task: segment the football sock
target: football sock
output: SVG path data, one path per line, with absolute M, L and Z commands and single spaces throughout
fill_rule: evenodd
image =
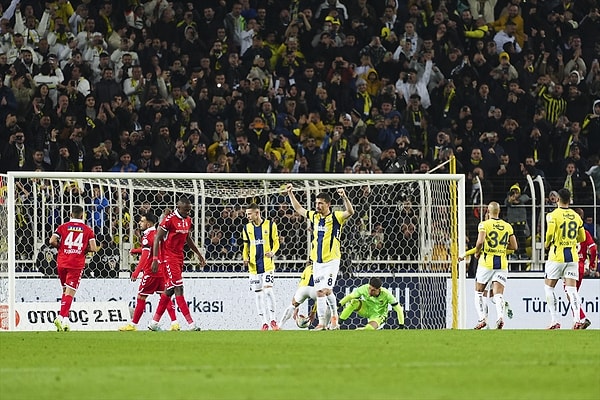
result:
M 569 298 L 570 305 L 573 312 L 573 319 L 575 323 L 580 322 L 581 300 L 576 288 L 577 287 L 571 286 L 565 286 L 565 290 Z
M 505 303 L 503 298 L 503 294 L 494 294 L 493 299 L 494 297 L 497 315 L 497 319 L 504 319 L 505 309 Z
M 266 299 L 266 305 L 267 311 L 269 315 L 268 316 L 269 321 L 271 321 L 275 320 L 275 306 L 276 304 L 274 294 L 272 287 L 265 287 L 263 289 Z
M 166 310 L 172 322 L 177 322 L 176 312 L 175 307 L 172 301 L 167 302 L 167 306 Z
M 586 319 L 586 315 L 583 310 L 583 307 L 580 307 L 580 321 L 582 321 Z
M 360 307 L 360 301 L 354 299 L 349 302 L 348 302 L 343 310 L 339 316 L 340 320 L 345 320 L 356 310 Z
M 327 294 L 327 299 L 329 307 L 329 309 L 331 312 L 331 317 L 337 317 L 337 300 L 336 296 L 332 293 L 328 295 Z
M 153 318 L 153 322 L 157 324 L 159 323 L 161 318 L 168 306 L 168 305 L 171 301 L 170 297 L 165 294 L 161 294 L 160 298 L 155 314 Z
M 178 295 L 180 296 L 175 296 L 175 299 L 178 306 L 183 316 L 189 325 L 193 325 L 194 321 L 190 313 L 189 308 L 185 299 L 183 295 Z
M 546 301 L 547 305 L 551 315 L 551 319 L 552 319 L 551 323 L 554 324 L 558 322 L 557 300 L 554 292 L 554 288 L 547 285 L 544 286 Z
M 69 312 L 73 301 L 73 296 L 65 294 L 62 295 L 60 311 L 59 315 L 63 318 L 64 321 L 67 321 L 69 316 Z
M 326 323 L 326 310 L 328 306 L 327 302 L 327 298 L 323 296 L 324 297 L 317 297 L 316 304 L 317 302 L 317 311 L 318 321 L 319 325 L 325 325 Z
M 477 310 L 478 320 L 480 321 L 484 320 L 486 317 L 485 308 L 488 306 L 484 304 L 485 300 L 483 294 L 483 292 L 475 292 L 475 297 L 474 297 L 476 312 Z
M 267 324 L 270 322 L 267 318 L 265 310 L 264 292 L 260 291 L 255 291 L 255 299 L 257 311 L 260 318 L 261 318 L 262 322 Z
M 290 304 L 285 310 L 279 324 L 280 327 L 284 325 L 293 315 L 295 308 L 293 304 Z
M 146 303 L 145 299 L 138 298 L 137 300 L 132 319 L 132 324 L 137 325 L 140 319 L 144 312 Z
M 375 328 L 370 324 L 366 324 L 364 328 L 364 330 L 375 330 Z

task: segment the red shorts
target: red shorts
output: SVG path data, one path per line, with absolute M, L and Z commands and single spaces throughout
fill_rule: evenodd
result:
M 169 289 L 173 287 L 183 286 L 182 270 L 183 264 L 183 260 L 171 260 L 167 259 L 161 264 L 164 268 L 164 279 L 165 289 Z
M 164 277 L 161 275 L 144 275 L 140 283 L 139 287 L 138 294 L 147 296 L 155 293 L 164 291 L 165 286 L 164 281 Z
M 66 286 L 73 289 L 73 290 L 77 290 L 81 280 L 83 269 L 63 268 L 59 266 L 58 268 L 58 274 L 62 287 Z

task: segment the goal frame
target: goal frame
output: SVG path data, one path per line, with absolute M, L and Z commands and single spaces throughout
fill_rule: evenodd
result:
M 312 181 L 317 188 L 320 180 L 333 181 L 337 180 L 352 181 L 388 181 L 396 179 L 403 182 L 410 181 L 422 182 L 433 181 L 450 181 L 450 197 L 451 239 L 449 248 L 451 271 L 451 287 L 452 329 L 466 329 L 466 270 L 464 262 L 458 262 L 458 255 L 465 253 L 465 241 L 460 239 L 466 237 L 465 196 L 465 176 L 461 174 L 372 174 L 367 176 L 363 174 L 352 175 L 348 174 L 246 174 L 236 173 L 218 174 L 206 173 L 200 174 L 182 173 L 178 174 L 158 173 L 131 173 L 109 172 L 102 173 L 78 172 L 10 172 L 7 175 L 7 196 L 6 200 L 8 237 L 7 277 L 8 283 L 8 315 L 13 316 L 15 312 L 16 258 L 15 221 L 16 209 L 15 192 L 16 194 L 15 180 L 24 178 L 53 179 L 116 179 L 120 180 L 135 179 L 150 179 L 195 180 L 201 184 L 205 180 L 244 181 L 285 180 L 290 182 L 307 181 Z M 15 322 L 14 318 L 9 317 L 8 331 L 15 330 Z M 446 298 L 446 292 L 439 295 Z

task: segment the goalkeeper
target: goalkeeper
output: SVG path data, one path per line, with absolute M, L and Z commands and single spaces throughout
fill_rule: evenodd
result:
M 346 320 L 355 310 L 360 317 L 368 318 L 368 323 L 364 326 L 356 329 L 373 330 L 381 329 L 384 325 L 388 316 L 388 306 L 391 305 L 397 315 L 400 327 L 404 327 L 404 312 L 403 308 L 395 297 L 386 289 L 381 287 L 382 283 L 381 279 L 376 277 L 372 277 L 368 284 L 362 285 L 346 296 L 339 302 L 340 306 L 345 306 L 340 315 L 340 320 Z

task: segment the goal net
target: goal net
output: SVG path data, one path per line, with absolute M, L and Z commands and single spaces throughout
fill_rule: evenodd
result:
M 56 302 L 61 293 L 56 274 L 55 251 L 46 244 L 55 228 L 68 219 L 71 206 L 77 204 L 84 207 L 86 221 L 94 230 L 101 247 L 99 252 L 89 257 L 76 301 L 125 301 L 133 305 L 138 286 L 128 279 L 138 260 L 129 253 L 132 248 L 139 247 L 140 233 L 137 223 L 142 215 L 150 211 L 159 217 L 173 210 L 178 199 L 185 196 L 192 200 L 193 238 L 206 255 L 207 265 L 201 268 L 191 251 L 186 254 L 184 275 L 187 301 L 196 302 L 190 307 L 196 319 L 207 329 L 254 329 L 258 323 L 242 260 L 241 229 L 245 221 L 245 206 L 252 202 L 259 204 L 263 216 L 272 219 L 278 226 L 281 245 L 276 261 L 278 312 L 282 312 L 292 299 L 299 276 L 308 258 L 312 232 L 308 222 L 295 213 L 284 190 L 286 183 L 294 183 L 296 196 L 306 209 L 314 209 L 316 195 L 321 192 L 331 193 L 333 209 L 343 209 L 343 204 L 335 189 L 344 188 L 356 211 L 342 229 L 342 261 L 336 290 L 339 299 L 374 276 L 380 277 L 405 308 L 406 327 L 414 329 L 464 328 L 464 273 L 457 268 L 457 258 L 463 244 L 464 232 L 464 176 L 447 174 L 303 175 L 245 174 L 214 174 L 32 173 L 14 172 L 3 178 L 0 200 L 0 225 L 7 234 L 0 237 L 0 294 L 2 329 L 16 327 L 15 306 L 38 302 Z M 354 328 L 367 322 L 357 317 L 344 322 L 343 328 Z M 397 327 L 396 317 L 392 311 L 386 327 Z M 150 296 L 147 311 L 157 299 Z

